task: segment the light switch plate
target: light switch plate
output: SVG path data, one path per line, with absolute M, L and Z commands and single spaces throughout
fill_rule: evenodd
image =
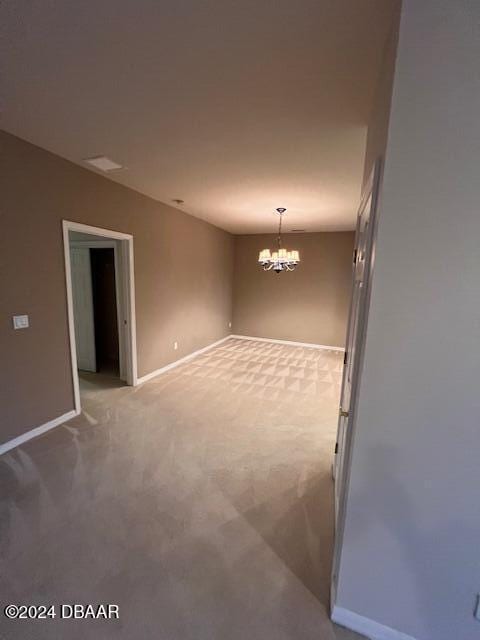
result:
M 14 329 L 24 329 L 29 327 L 29 319 L 28 315 L 15 315 L 17 316 L 13 316 L 13 325 Z

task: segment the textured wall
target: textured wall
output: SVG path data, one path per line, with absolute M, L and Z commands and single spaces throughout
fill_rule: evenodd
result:
M 405 0 L 403 6 L 380 209 L 376 258 L 365 357 L 358 409 L 337 604 L 421 640 L 479 639 L 480 624 L 472 614 L 480 584 L 479 536 L 480 527 L 479 486 L 480 274 L 480 189 L 479 170 L 480 144 L 480 3 L 467 0 Z
M 344 346 L 351 282 L 351 264 L 354 232 L 331 233 L 285 234 L 283 244 L 287 248 L 300 250 L 301 263 L 294 272 L 283 273 L 263 272 L 257 261 L 260 249 L 276 247 L 276 235 L 261 235 L 235 236 L 235 258 L 233 332 L 237 334 L 323 344 L 333 346 Z
M 2 365 L 0 373 L 1 405 L 0 443 L 73 409 L 73 399 L 67 321 L 62 229 L 61 220 L 66 219 L 128 233 L 134 235 L 138 368 L 139 375 L 143 375 L 227 335 L 232 306 L 233 238 L 224 231 L 117 184 L 6 133 L 0 132 L 2 161 L 0 221 L 1 227 L 0 243 L 1 313 L 0 336 Z M 11 315 L 29 313 L 31 326 L 28 330 L 13 331 Z M 172 350 L 175 339 L 179 344 L 179 350 Z

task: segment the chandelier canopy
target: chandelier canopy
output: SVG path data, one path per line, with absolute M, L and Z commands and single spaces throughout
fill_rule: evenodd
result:
M 258 261 L 260 265 L 262 265 L 264 271 L 273 270 L 277 273 L 284 271 L 293 271 L 300 261 L 299 252 L 298 250 L 288 251 L 281 246 L 281 235 L 282 219 L 286 209 L 282 207 L 275 209 L 279 216 L 279 224 L 277 240 L 277 251 L 271 252 L 270 249 L 265 249 L 260 251 Z

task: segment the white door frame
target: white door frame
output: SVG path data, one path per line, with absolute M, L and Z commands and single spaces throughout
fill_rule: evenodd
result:
M 119 241 L 120 253 L 115 259 L 116 278 L 120 283 L 117 293 L 122 303 L 119 308 L 123 311 L 119 326 L 119 340 L 121 342 L 122 328 L 126 326 L 124 345 L 124 368 L 127 385 L 134 386 L 138 385 L 137 364 L 135 302 L 134 269 L 133 236 L 129 234 L 70 221 L 62 220 L 68 319 L 69 335 L 72 377 L 74 392 L 75 409 L 78 414 L 81 408 L 75 337 L 70 250 L 69 232 L 72 231 L 99 236 L 106 238 L 106 242 L 114 240 Z M 100 247 L 100 242 L 94 246 Z
M 347 501 L 350 479 L 350 472 L 356 425 L 356 408 L 363 366 L 365 341 L 371 292 L 371 285 L 375 259 L 375 249 L 377 230 L 377 220 L 379 193 L 383 166 L 382 158 L 378 158 L 364 188 L 361 200 L 360 212 L 370 197 L 371 199 L 369 239 L 370 251 L 364 266 L 365 270 L 363 303 L 360 307 L 358 320 L 359 324 L 355 348 L 355 357 L 353 363 L 350 402 L 348 409 L 348 425 L 342 450 L 343 462 L 341 466 L 341 477 L 335 477 L 334 481 L 340 485 L 339 491 L 338 508 L 334 507 L 335 515 L 334 549 L 332 567 L 330 609 L 332 613 L 336 603 L 338 580 L 346 516 Z M 355 268 L 352 268 L 352 278 L 355 278 Z M 347 339 L 350 328 L 350 317 L 347 332 Z M 352 356 L 346 352 L 346 358 Z

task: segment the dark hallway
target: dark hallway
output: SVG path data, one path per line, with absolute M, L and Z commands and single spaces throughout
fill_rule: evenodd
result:
M 93 300 L 97 372 L 119 376 L 119 342 L 115 274 L 115 257 L 113 248 L 90 248 Z

